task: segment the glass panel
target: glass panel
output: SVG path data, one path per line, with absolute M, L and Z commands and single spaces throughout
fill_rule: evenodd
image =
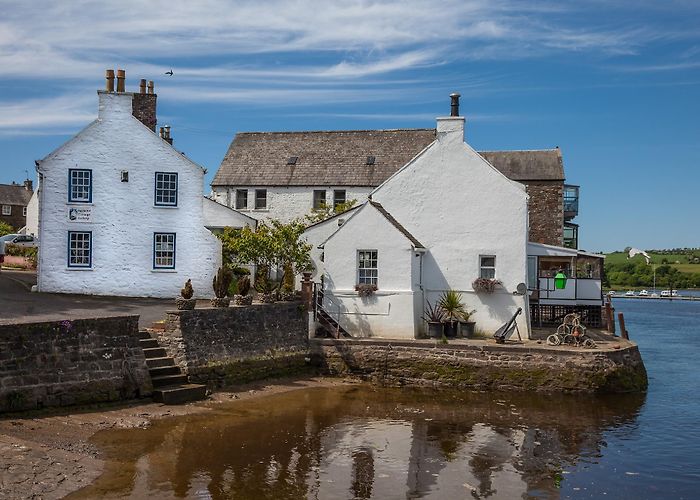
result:
M 267 191 L 264 189 L 260 189 L 255 191 L 255 208 L 258 209 L 265 209 L 266 207 L 266 199 Z
M 326 190 L 313 190 L 313 209 L 318 210 L 324 208 L 326 201 Z
M 358 250 L 358 284 L 372 284 L 377 285 L 378 279 L 377 258 L 378 252 L 375 250 Z

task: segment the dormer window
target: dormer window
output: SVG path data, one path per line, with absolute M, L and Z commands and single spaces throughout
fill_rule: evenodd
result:
M 376 160 L 375 156 L 367 156 L 366 163 L 368 165 L 374 165 Z
M 298 158 L 297 156 L 290 156 L 287 161 L 287 165 L 296 165 Z

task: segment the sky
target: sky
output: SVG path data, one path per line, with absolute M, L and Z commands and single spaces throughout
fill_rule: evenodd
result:
M 205 192 L 236 131 L 254 131 L 420 128 L 435 126 L 435 117 L 449 114 L 449 94 L 456 91 L 462 95 L 460 112 L 467 118 L 466 141 L 478 150 L 561 148 L 568 183 L 581 185 L 579 248 L 604 252 L 629 246 L 645 249 L 700 246 L 700 0 L 565 0 L 317 1 L 131 0 L 97 1 L 0 0 L 0 183 L 21 182 L 27 175 L 35 179 L 34 160 L 43 158 L 93 120 L 97 113 L 97 90 L 104 87 L 104 69 L 126 69 L 126 91 L 137 91 L 140 78 L 155 80 L 159 125 L 170 124 L 176 147 L 207 169 Z

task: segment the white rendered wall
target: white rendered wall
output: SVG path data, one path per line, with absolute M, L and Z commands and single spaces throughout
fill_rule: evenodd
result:
M 329 238 L 344 222 L 348 220 L 359 207 L 356 207 L 349 211 L 336 217 L 331 218 L 307 228 L 301 237 L 312 246 L 310 255 L 313 267 L 312 280 L 319 282 L 321 277 L 324 273 L 325 267 L 321 257 L 324 251 L 318 247 Z
M 217 238 L 204 227 L 202 202 L 203 169 L 189 160 L 132 116 L 131 94 L 99 93 L 99 111 L 97 120 L 42 161 L 38 169 L 43 175 L 40 205 L 40 249 L 38 287 L 40 291 L 105 295 L 175 297 L 186 280 L 191 278 L 197 297 L 212 296 L 211 284 L 213 276 L 221 261 L 221 247 Z M 92 269 L 69 268 L 67 264 L 68 230 L 92 231 L 93 245 Z M 176 266 L 174 270 L 153 270 L 153 236 L 154 232 L 176 232 Z M 154 207 L 154 180 L 156 171 L 178 172 L 178 204 L 176 208 Z M 68 168 L 92 169 L 92 204 L 68 203 Z M 74 207 L 92 209 L 91 222 L 68 222 L 68 210 Z M 121 182 L 120 172 L 129 171 L 129 182 Z
M 346 201 L 356 199 L 359 205 L 367 199 L 367 195 L 372 191 L 373 187 L 315 186 L 292 187 L 276 186 L 259 186 L 251 187 L 243 186 L 238 188 L 248 190 L 248 209 L 240 209 L 239 211 L 258 220 L 269 219 L 275 219 L 286 223 L 297 218 L 303 218 L 311 213 L 313 208 L 313 190 L 326 190 L 326 204 L 331 205 L 333 201 L 333 191 L 339 189 L 346 191 Z M 235 208 L 235 195 L 237 187 L 233 186 L 229 187 L 214 186 L 212 190 L 213 198 L 218 202 Z M 255 189 L 267 189 L 267 209 L 253 210 L 255 199 Z
M 365 204 L 324 245 L 326 275 L 324 281 L 324 309 L 347 331 L 354 336 L 366 337 L 415 338 L 416 334 L 413 279 L 415 275 L 414 267 L 416 260 L 411 243 L 370 204 Z M 358 281 L 358 250 L 378 250 L 378 290 L 371 297 L 359 297 L 354 288 Z
M 237 211 L 208 198 L 203 197 L 203 210 L 204 226 L 211 229 L 221 229 L 226 227 L 239 228 L 249 226 L 255 228 L 256 220 Z
M 25 234 L 30 234 L 38 237 L 39 231 L 39 212 L 38 193 L 41 186 L 37 185 L 37 190 L 35 190 L 27 206 L 26 225 Z
M 437 141 L 372 193 L 373 200 L 378 202 L 429 250 L 423 260 L 423 284 L 426 298 L 432 305 L 444 290 L 451 289 L 460 291 L 469 310 L 475 309 L 476 328 L 491 334 L 509 319 L 520 306 L 524 311 L 519 317 L 519 329 L 524 334 L 529 331 L 527 297 L 513 294 L 518 283 L 527 283 L 527 197 L 524 186 L 508 179 L 463 141 L 464 118 L 438 118 Z M 496 255 L 496 278 L 503 282 L 503 287 L 492 294 L 476 294 L 472 287 L 473 280 L 479 276 L 479 255 Z

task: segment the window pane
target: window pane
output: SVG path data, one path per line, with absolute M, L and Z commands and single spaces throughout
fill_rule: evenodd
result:
M 267 206 L 266 200 L 267 196 L 267 191 L 264 189 L 257 189 L 259 190 L 255 190 L 255 208 L 258 209 L 265 209 Z
M 378 252 L 375 250 L 358 250 L 358 284 L 370 284 L 377 285 L 378 281 L 377 256 Z
M 154 233 L 154 268 L 175 268 L 175 233 Z
M 318 210 L 323 208 L 326 204 L 326 190 L 313 190 L 313 209 Z
M 69 232 L 69 243 L 68 266 L 71 267 L 91 267 L 91 232 Z
M 340 205 L 345 203 L 346 201 L 346 191 L 344 190 L 335 190 L 334 193 L 334 208 L 337 208 L 339 204 Z
M 91 180 L 92 172 L 88 170 L 69 169 L 69 201 L 76 202 L 87 202 L 91 201 Z
M 495 257 L 489 256 L 485 256 L 481 257 L 481 266 L 495 267 Z
M 245 189 L 237 189 L 236 192 L 236 209 L 248 209 L 248 201 L 247 199 L 248 195 L 248 191 Z
M 178 173 L 156 172 L 155 177 L 155 204 L 158 205 L 177 206 L 177 185 Z

